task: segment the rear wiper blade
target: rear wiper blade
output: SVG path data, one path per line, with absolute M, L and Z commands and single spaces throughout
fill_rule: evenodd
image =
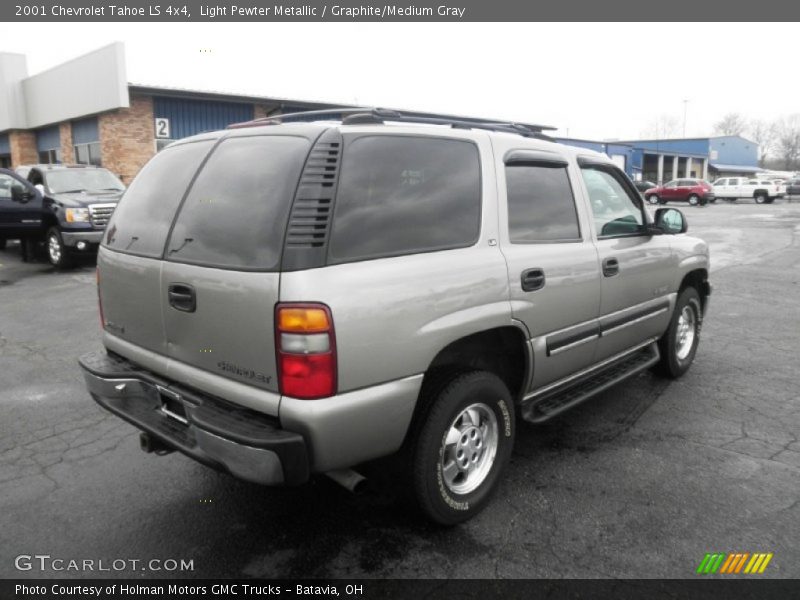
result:
M 179 247 L 171 249 L 169 250 L 170 255 L 180 252 L 187 244 L 193 242 L 193 238 L 185 238 L 183 242 Z

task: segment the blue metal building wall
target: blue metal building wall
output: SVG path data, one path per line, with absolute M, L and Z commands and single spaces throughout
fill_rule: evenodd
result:
M 59 126 L 55 125 L 47 128 L 41 129 L 36 132 L 37 148 L 38 151 L 42 151 L 61 148 Z
M 0 134 L 0 154 L 10 154 L 10 144 L 8 134 Z
M 682 156 L 697 156 L 708 157 L 709 153 L 710 143 L 709 137 L 699 139 L 686 139 L 640 140 L 628 142 L 636 148 L 647 151 L 671 154 L 679 154 Z
M 602 142 L 598 142 L 583 140 L 579 140 L 560 138 L 556 138 L 557 142 L 567 145 L 584 148 L 603 153 L 605 153 L 605 146 Z
M 637 172 L 642 173 L 644 166 L 644 151 L 640 148 L 631 148 L 631 162 L 632 170 L 635 174 Z
M 758 145 L 746 139 L 739 136 L 726 136 L 724 137 L 711 138 L 711 151 L 717 151 L 717 156 L 712 162 L 728 165 L 750 166 L 754 167 L 758 166 Z
M 72 122 L 72 136 L 73 144 L 85 144 L 99 141 L 99 137 L 98 122 L 96 117 L 93 117 Z
M 556 138 L 556 142 L 576 147 L 584 148 L 609 155 L 621 155 L 625 156 L 625 172 L 629 177 L 633 177 L 635 165 L 634 154 L 634 148 L 628 145 L 622 144 L 598 142 L 587 140 L 578 140 L 566 138 Z M 641 160 L 639 160 L 638 169 L 641 170 Z
M 169 118 L 171 139 L 178 139 L 204 132 L 223 129 L 233 123 L 252 120 L 254 116 L 254 109 L 253 104 L 202 100 L 195 100 L 155 96 L 154 101 L 154 118 Z

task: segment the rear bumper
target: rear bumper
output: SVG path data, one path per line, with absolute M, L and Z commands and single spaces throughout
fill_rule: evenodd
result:
M 75 247 L 79 241 L 83 241 L 89 244 L 97 245 L 101 242 L 103 234 L 103 230 L 88 230 L 86 231 L 62 231 L 61 234 L 64 245 L 68 247 Z
M 82 356 L 79 361 L 89 391 L 95 401 L 106 409 L 167 445 L 206 465 L 226 471 L 242 479 L 268 485 L 298 485 L 308 480 L 310 468 L 306 445 L 302 435 L 282 429 L 276 419 L 185 388 L 142 369 L 124 359 L 100 352 Z M 165 399 L 182 406 L 185 414 L 175 417 L 175 411 L 163 411 Z

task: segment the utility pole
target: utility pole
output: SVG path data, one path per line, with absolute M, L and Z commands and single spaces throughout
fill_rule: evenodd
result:
M 686 137 L 686 133 L 687 113 L 688 99 L 684 99 L 683 102 L 684 106 L 683 123 L 683 137 L 685 138 Z

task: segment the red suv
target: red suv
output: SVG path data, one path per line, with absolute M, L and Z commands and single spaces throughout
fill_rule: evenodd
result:
M 716 200 L 711 184 L 705 181 L 697 179 L 677 179 L 667 183 L 662 186 L 658 186 L 645 191 L 644 195 L 648 202 L 652 204 L 663 204 L 669 201 L 685 201 L 692 205 L 703 205 Z

